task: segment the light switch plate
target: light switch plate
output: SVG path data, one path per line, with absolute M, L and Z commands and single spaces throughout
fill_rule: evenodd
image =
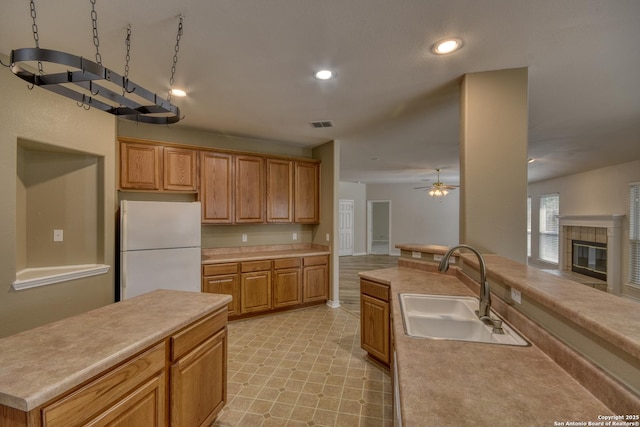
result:
M 295 241 L 297 240 L 297 233 L 295 232 L 293 232 L 292 236 L 292 240 Z
M 242 234 L 242 242 L 247 242 L 248 238 L 247 239 L 247 234 Z
M 56 242 L 62 242 L 63 240 L 63 230 L 59 229 L 54 229 L 53 232 L 53 241 Z

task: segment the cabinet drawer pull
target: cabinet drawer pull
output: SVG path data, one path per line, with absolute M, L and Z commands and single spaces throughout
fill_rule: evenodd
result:
M 210 285 L 211 284 L 218 283 L 224 283 L 231 282 L 234 280 L 230 278 L 227 279 L 213 280 L 209 280 Z

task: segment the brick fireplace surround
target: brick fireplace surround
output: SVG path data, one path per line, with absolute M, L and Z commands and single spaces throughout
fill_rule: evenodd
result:
M 565 271 L 571 271 L 572 255 L 572 240 L 581 240 L 607 244 L 607 292 L 617 295 L 621 295 L 622 281 L 622 265 L 621 261 L 622 251 L 622 220 L 625 215 L 619 214 L 611 215 L 558 215 L 560 228 L 559 245 L 559 269 Z

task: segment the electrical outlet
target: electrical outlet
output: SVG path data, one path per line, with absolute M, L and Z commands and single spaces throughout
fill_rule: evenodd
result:
M 412 251 L 412 258 L 419 258 L 417 259 L 421 258 L 421 252 L 417 251 Z
M 521 292 L 515 289 L 511 288 L 511 299 L 515 302 L 519 304 L 521 304 Z
M 54 229 L 53 232 L 53 241 L 56 242 L 62 242 L 63 240 L 63 230 L 59 229 Z
M 434 254 L 433 257 L 434 261 L 438 262 L 442 260 L 443 256 L 442 255 Z
M 247 239 L 247 234 L 242 234 L 242 242 L 247 242 L 248 238 Z
M 295 241 L 296 241 L 298 237 L 296 232 L 293 232 L 292 236 L 292 240 Z
M 328 233 L 326 233 L 326 240 L 327 242 L 330 241 L 330 234 Z

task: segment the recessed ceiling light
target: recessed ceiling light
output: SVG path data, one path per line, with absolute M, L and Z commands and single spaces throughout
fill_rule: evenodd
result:
M 318 79 L 323 80 L 327 80 L 332 78 L 336 75 L 330 70 L 325 70 L 327 69 L 323 70 L 320 70 L 315 73 L 315 77 Z
M 178 89 L 171 89 L 171 94 L 174 96 L 180 97 L 184 97 L 186 96 L 186 92 L 184 90 Z
M 459 49 L 463 46 L 463 41 L 459 38 L 448 38 L 439 41 L 432 46 L 432 51 L 436 54 L 441 55 L 451 53 Z

